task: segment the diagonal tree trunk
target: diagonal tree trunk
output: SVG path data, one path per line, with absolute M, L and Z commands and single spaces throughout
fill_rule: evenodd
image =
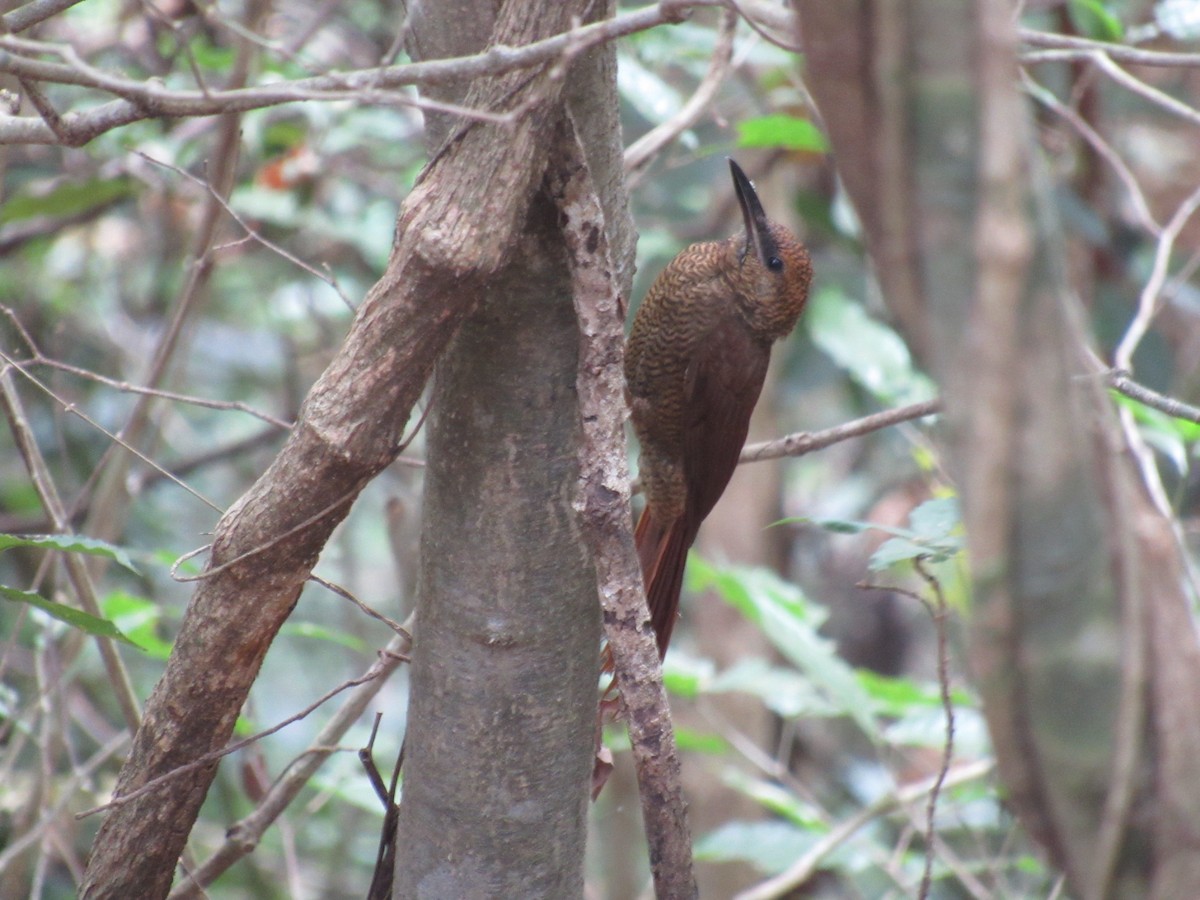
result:
M 147 702 L 144 718 L 115 790 L 117 802 L 95 839 L 82 893 L 89 898 L 154 898 L 166 895 L 178 859 L 217 767 L 210 755 L 224 747 L 271 641 L 286 619 L 327 538 L 365 484 L 394 459 L 403 429 L 437 358 L 521 244 L 532 197 L 541 180 L 562 81 L 543 71 L 513 73 L 472 86 L 465 102 L 493 112 L 522 110 L 510 123 L 473 122 L 434 159 L 402 207 L 389 269 L 364 300 L 341 350 L 308 395 L 290 439 L 266 473 L 223 517 L 216 529 L 208 566 L 189 606 L 166 670 Z M 494 27 L 495 41 L 517 46 L 562 31 L 588 8 L 587 2 L 542 1 L 504 5 Z M 158 778 L 166 778 L 142 794 L 122 800 Z

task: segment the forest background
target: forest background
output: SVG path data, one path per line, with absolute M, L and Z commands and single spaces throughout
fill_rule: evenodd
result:
M 818 3 L 446 4 L 38 0 L 4 13 L 0 48 L 0 399 L 8 425 L 0 444 L 0 896 L 153 895 L 231 897 L 363 897 L 377 875 L 386 810 L 358 756 L 369 745 L 386 783 L 406 732 L 418 736 L 397 848 L 397 897 L 448 847 L 487 848 L 478 874 L 515 896 L 686 896 L 694 876 L 703 896 L 955 897 L 1184 895 L 1200 886 L 1200 847 L 1188 828 L 1200 806 L 1200 719 L 1194 622 L 1196 481 L 1200 163 L 1200 2 L 1102 2 L 848 4 L 832 19 Z M 815 287 L 797 335 L 780 347 L 751 431 L 756 448 L 700 536 L 677 641 L 664 665 L 690 821 L 640 815 L 637 782 L 672 785 L 675 771 L 635 765 L 628 735 L 609 729 L 617 769 L 597 803 L 589 806 L 600 578 L 621 552 L 572 497 L 590 458 L 621 474 L 580 421 L 589 375 L 588 264 L 601 273 L 596 311 L 618 294 L 633 307 L 676 251 L 741 227 L 725 157 L 748 169 L 770 214 L 802 234 L 814 257 Z M 410 708 L 409 631 L 419 587 L 436 665 Z M 560 212 L 584 208 L 602 225 L 606 261 L 589 263 Z M 512 786 L 545 779 L 536 816 L 517 810 Z M 127 790 L 166 773 L 159 787 L 105 810 L 120 777 Z M 554 178 L 584 168 L 583 201 Z M 517 849 L 488 830 L 516 820 Z M 509 716 L 505 698 L 529 693 L 530 710 Z

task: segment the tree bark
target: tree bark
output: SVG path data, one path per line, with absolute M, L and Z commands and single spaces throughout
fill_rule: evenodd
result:
M 543 192 L 530 205 L 512 262 L 481 288 L 480 303 L 438 364 L 428 438 L 421 572 L 395 882 L 396 897 L 582 897 L 587 804 L 593 764 L 600 619 L 593 571 L 572 504 L 578 485 L 579 406 L 575 385 L 579 338 L 571 295 L 571 277 L 555 208 Z M 610 243 L 619 249 L 619 269 L 627 291 L 634 235 L 620 182 L 621 164 L 613 50 L 605 47 L 574 62 L 567 75 L 565 95 L 580 129 L 587 133 L 588 163 L 600 177 Z M 410 51 L 424 59 L 478 51 L 481 30 L 461 30 L 463 8 L 422 3 L 411 20 Z M 439 115 L 429 133 L 434 144 L 455 129 L 454 121 Z M 450 85 L 435 94 L 438 100 L 459 102 L 463 86 Z
M 474 85 L 465 102 L 493 112 L 518 111 L 509 124 L 472 122 L 434 159 L 402 207 L 388 270 L 368 294 L 339 353 L 309 393 L 291 437 L 269 469 L 218 523 L 207 567 L 189 607 L 165 672 L 147 702 L 143 721 L 115 790 L 116 801 L 94 842 L 81 893 L 88 898 L 160 898 L 168 891 L 176 864 L 216 770 L 215 753 L 225 746 L 269 645 L 292 608 L 329 535 L 364 485 L 394 459 L 405 426 L 436 359 L 514 250 L 543 170 L 561 82 L 543 71 L 514 73 Z M 506 5 L 497 20 L 496 39 L 516 46 L 563 30 L 588 4 L 544 2 Z M 159 777 L 165 780 L 135 797 L 129 796 Z
M 993 0 L 972 4 L 928 0 L 899 4 L 798 2 L 812 91 L 821 108 L 844 181 L 856 204 L 890 308 L 941 384 L 946 407 L 948 460 L 962 496 L 973 582 L 969 651 L 1008 799 L 1026 827 L 1067 875 L 1072 893 L 1083 898 L 1200 896 L 1200 843 L 1185 825 L 1200 807 L 1200 717 L 1194 691 L 1177 689 L 1200 678 L 1200 665 L 1178 536 L 1151 500 L 1097 373 L 1088 363 L 1081 311 L 1065 287 L 1061 232 L 1050 211 L 1017 78 L 1016 39 L 1010 4 Z

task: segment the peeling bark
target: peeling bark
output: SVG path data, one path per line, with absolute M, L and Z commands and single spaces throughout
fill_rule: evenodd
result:
M 328 537 L 365 484 L 394 459 L 405 426 L 437 357 L 479 302 L 482 289 L 510 258 L 545 166 L 549 133 L 562 81 L 539 73 L 520 72 L 472 85 L 466 103 L 495 112 L 523 110 L 510 125 L 469 122 L 432 162 L 402 207 L 388 269 L 363 302 L 343 346 L 307 396 L 294 431 L 270 468 L 218 523 L 207 569 L 190 603 L 166 670 L 147 702 L 143 721 L 115 790 L 116 807 L 110 811 L 94 843 L 81 893 L 87 898 L 156 898 L 167 894 L 178 859 L 216 769 L 215 763 L 172 777 L 160 788 L 120 804 L 120 797 L 225 745 L 271 641 L 291 610 Z M 500 13 L 495 38 L 516 46 L 560 31 L 588 4 L 545 1 L 537 5 L 508 3 Z

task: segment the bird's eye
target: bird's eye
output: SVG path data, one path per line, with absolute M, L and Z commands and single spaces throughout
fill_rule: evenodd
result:
M 778 272 L 784 268 L 784 263 L 778 256 L 772 256 L 767 260 L 767 265 L 770 270 Z

